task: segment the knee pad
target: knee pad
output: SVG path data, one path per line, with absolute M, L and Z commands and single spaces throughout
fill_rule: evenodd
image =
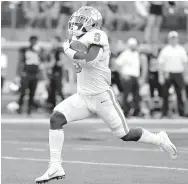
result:
M 58 129 L 62 129 L 62 126 L 66 124 L 67 122 L 67 121 L 65 117 L 62 113 L 56 111 L 51 115 L 50 120 L 50 128 L 54 130 Z
M 141 138 L 142 134 L 142 129 L 140 128 L 133 128 L 129 130 L 128 134 L 127 134 L 121 138 L 123 141 L 137 141 Z

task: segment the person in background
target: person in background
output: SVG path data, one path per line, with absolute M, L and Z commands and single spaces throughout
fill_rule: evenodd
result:
M 160 29 L 162 21 L 164 11 L 163 13 L 163 11 L 165 3 L 164 1 L 151 1 L 149 7 L 149 14 L 147 24 L 145 28 L 144 38 L 147 44 L 157 43 L 158 42 L 159 38 Z M 171 7 L 175 6 L 175 2 L 173 1 L 169 1 L 168 4 Z
M 39 77 L 39 73 L 41 64 L 40 52 L 40 48 L 38 45 L 38 37 L 33 35 L 29 39 L 29 46 L 27 47 L 21 48 L 19 51 L 19 63 L 17 73 L 18 77 L 17 77 L 20 82 L 20 94 L 18 102 L 19 106 L 18 113 L 21 114 L 23 109 L 24 100 L 24 96 L 25 96 L 27 90 L 29 89 L 29 96 L 28 107 L 27 111 L 28 115 L 30 115 L 33 107 L 34 105 L 34 97 L 38 81 Z
M 51 111 L 56 105 L 56 92 L 61 98 L 61 100 L 64 100 L 64 96 L 62 90 L 62 85 L 63 69 L 63 65 L 62 58 L 63 50 L 61 46 L 60 47 L 61 42 L 61 38 L 57 36 L 54 36 L 51 40 L 52 48 L 50 52 L 49 59 L 50 63 L 49 66 L 48 75 L 50 80 L 49 85 L 49 92 L 47 101 L 50 105 L 51 103 Z
M 109 66 L 112 72 L 111 73 L 111 85 L 114 86 L 114 84 L 117 88 L 119 93 L 123 93 L 123 88 L 121 82 L 121 77 L 119 72 L 116 68 L 116 64 L 115 62 L 117 58 L 121 53 L 124 50 L 125 44 L 122 40 L 116 40 L 113 38 L 111 39 L 109 39 L 109 41 L 111 49 L 111 54 L 110 59 Z
M 38 22 L 38 26 L 43 25 L 46 27 L 44 28 L 51 29 L 52 27 L 52 21 L 54 17 L 54 15 L 56 15 L 57 17 L 58 9 L 56 8 L 57 13 L 55 14 L 54 13 L 54 11 L 52 15 L 52 10 L 53 8 L 56 4 L 56 2 L 48 1 L 40 1 L 38 2 L 39 4 L 39 11 Z
M 3 89 L 4 83 L 6 76 L 7 71 L 8 59 L 6 54 L 1 51 L 1 60 L 0 58 L 1 62 L 1 92 Z M 2 48 L 5 43 L 5 38 L 1 38 L 1 46 Z
M 7 71 L 8 59 L 6 55 L 6 53 L 5 55 L 2 51 L 1 54 L 1 90 L 3 90 L 4 83 L 6 76 Z
M 130 106 L 128 102 L 128 95 L 132 93 L 133 101 L 133 105 L 134 111 L 133 116 L 139 116 L 140 114 L 140 103 L 139 88 L 139 84 L 143 85 L 146 79 L 148 69 L 147 68 L 147 60 L 146 55 L 143 54 L 138 51 L 138 41 L 134 38 L 130 38 L 127 43 L 128 45 L 128 49 L 127 49 L 122 53 L 120 55 L 117 59 L 116 62 L 117 68 L 119 68 L 119 71 L 121 75 L 122 80 L 122 84 L 124 92 L 124 102 L 123 109 L 126 116 L 129 116 Z
M 157 97 L 162 97 L 162 91 L 161 86 L 158 79 L 158 73 L 159 67 L 158 60 L 159 50 L 158 45 L 152 45 L 151 47 L 151 51 L 147 54 L 148 62 L 148 80 L 150 91 L 151 100 L 150 107 L 150 115 L 153 116 L 154 110 L 154 102 L 156 98 L 154 97 L 156 96 L 155 93 L 157 90 Z
M 62 1 L 64 2 L 59 2 L 60 4 L 59 19 L 58 21 L 57 32 L 58 35 L 62 35 L 63 33 L 63 37 L 66 37 L 67 33 L 67 23 L 73 10 L 72 11 L 72 6 L 71 2 L 67 1 Z
M 165 46 L 161 51 L 159 55 L 158 62 L 159 60 L 159 82 L 161 83 L 163 90 L 163 102 L 162 113 L 162 117 L 166 117 L 168 114 L 168 105 L 169 89 L 172 84 L 173 84 L 176 92 L 178 105 L 178 111 L 180 116 L 184 116 L 184 103 L 182 97 L 182 91 L 184 88 L 184 77 L 186 74 L 188 62 L 188 59 L 187 54 L 185 48 L 178 43 L 179 34 L 175 31 L 170 31 L 168 35 L 168 45 Z
M 28 27 L 29 29 L 37 26 L 38 25 L 39 17 L 39 2 L 35 1 L 23 1 L 23 9 L 28 25 Z

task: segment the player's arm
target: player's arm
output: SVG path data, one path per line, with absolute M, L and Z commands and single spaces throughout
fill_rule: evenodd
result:
M 17 76 L 21 77 L 20 76 L 22 75 L 24 66 L 25 56 L 25 50 L 24 49 L 20 49 L 19 52 L 19 58 L 17 70 Z
M 77 59 L 78 61 L 81 60 L 80 62 L 84 62 L 88 63 L 89 62 L 93 62 L 97 60 L 101 55 L 103 50 L 102 47 L 103 46 L 92 44 L 89 49 L 88 53 L 78 52 L 76 52 L 73 59 Z
M 64 42 L 63 47 L 64 47 L 64 51 L 67 56 L 72 59 L 76 59 L 78 63 L 83 64 L 85 64 L 89 62 L 93 62 L 97 60 L 101 55 L 103 51 L 102 46 L 94 44 L 91 44 L 88 52 L 87 53 L 81 52 L 76 51 L 70 48 L 70 44 L 67 40 L 67 42 Z

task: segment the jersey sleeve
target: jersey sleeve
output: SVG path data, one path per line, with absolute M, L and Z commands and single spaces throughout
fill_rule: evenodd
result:
M 100 30 L 94 30 L 90 32 L 88 32 L 79 40 L 83 43 L 89 48 L 89 46 L 93 44 L 97 45 L 102 46 L 108 45 L 108 38 L 105 32 Z
M 88 41 L 89 45 L 93 44 L 103 46 L 107 44 L 108 44 L 108 38 L 105 32 L 98 30 L 96 31 L 91 32 L 88 38 Z

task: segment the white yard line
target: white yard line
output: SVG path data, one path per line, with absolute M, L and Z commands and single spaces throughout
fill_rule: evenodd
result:
M 114 151 L 115 149 L 115 151 L 119 150 L 124 151 L 143 152 L 161 152 L 160 149 L 154 148 L 142 148 L 136 147 L 138 148 L 132 147 L 121 147 L 115 146 L 97 145 L 98 146 L 92 145 L 93 146 L 83 145 L 82 144 L 72 147 L 74 146 L 70 145 L 65 144 L 64 147 L 64 149 L 69 149 L 77 151 L 110 151 L 108 150 Z M 41 145 L 42 147 L 46 146 L 46 148 L 41 148 L 29 147 L 31 148 L 25 147 L 21 147 L 16 148 L 19 150 L 26 151 L 41 152 L 46 151 L 50 148 L 48 148 L 48 144 L 40 143 L 36 143 L 31 144 L 28 142 L 10 141 L 2 141 L 2 144 L 9 144 L 24 145 Z M 178 147 L 178 151 L 179 153 L 188 154 L 188 148 L 186 147 Z
M 150 124 L 148 125 L 155 124 L 169 124 L 180 125 L 184 125 L 182 124 L 188 125 L 188 119 L 128 119 L 128 124 Z M 47 118 L 19 118 L 15 117 L 17 118 L 2 118 L 1 121 L 2 124 L 28 124 L 32 123 L 41 124 L 45 124 L 49 123 L 49 119 Z M 86 119 L 78 121 L 72 122 L 73 123 L 89 124 L 90 123 L 99 124 L 104 122 L 100 119 L 92 118 L 94 119 Z
M 43 149 L 35 148 L 20 148 L 17 150 L 25 151 L 29 151 L 38 152 L 42 152 L 47 151 L 47 149 Z
M 188 168 L 184 168 L 168 167 L 159 166 L 149 165 L 143 165 L 127 164 L 110 163 L 88 162 L 82 161 L 63 161 L 63 163 L 72 164 L 79 164 L 88 165 L 105 166 L 121 167 L 138 168 L 144 169 L 142 168 L 149 169 L 153 169 L 164 170 L 171 171 L 169 170 L 179 171 L 188 172 Z M 46 159 L 42 159 L 28 158 L 12 157 L 2 156 L 2 159 L 11 160 L 18 160 L 27 161 L 44 162 L 48 162 L 48 160 Z
M 176 128 L 172 129 L 172 128 L 146 128 L 150 131 L 153 132 L 157 133 L 155 132 L 160 132 L 161 130 L 162 129 L 162 130 L 167 132 L 168 133 L 188 133 L 188 128 L 179 128 L 181 129 Z M 96 130 L 99 132 L 112 132 L 107 128 L 101 128 Z

